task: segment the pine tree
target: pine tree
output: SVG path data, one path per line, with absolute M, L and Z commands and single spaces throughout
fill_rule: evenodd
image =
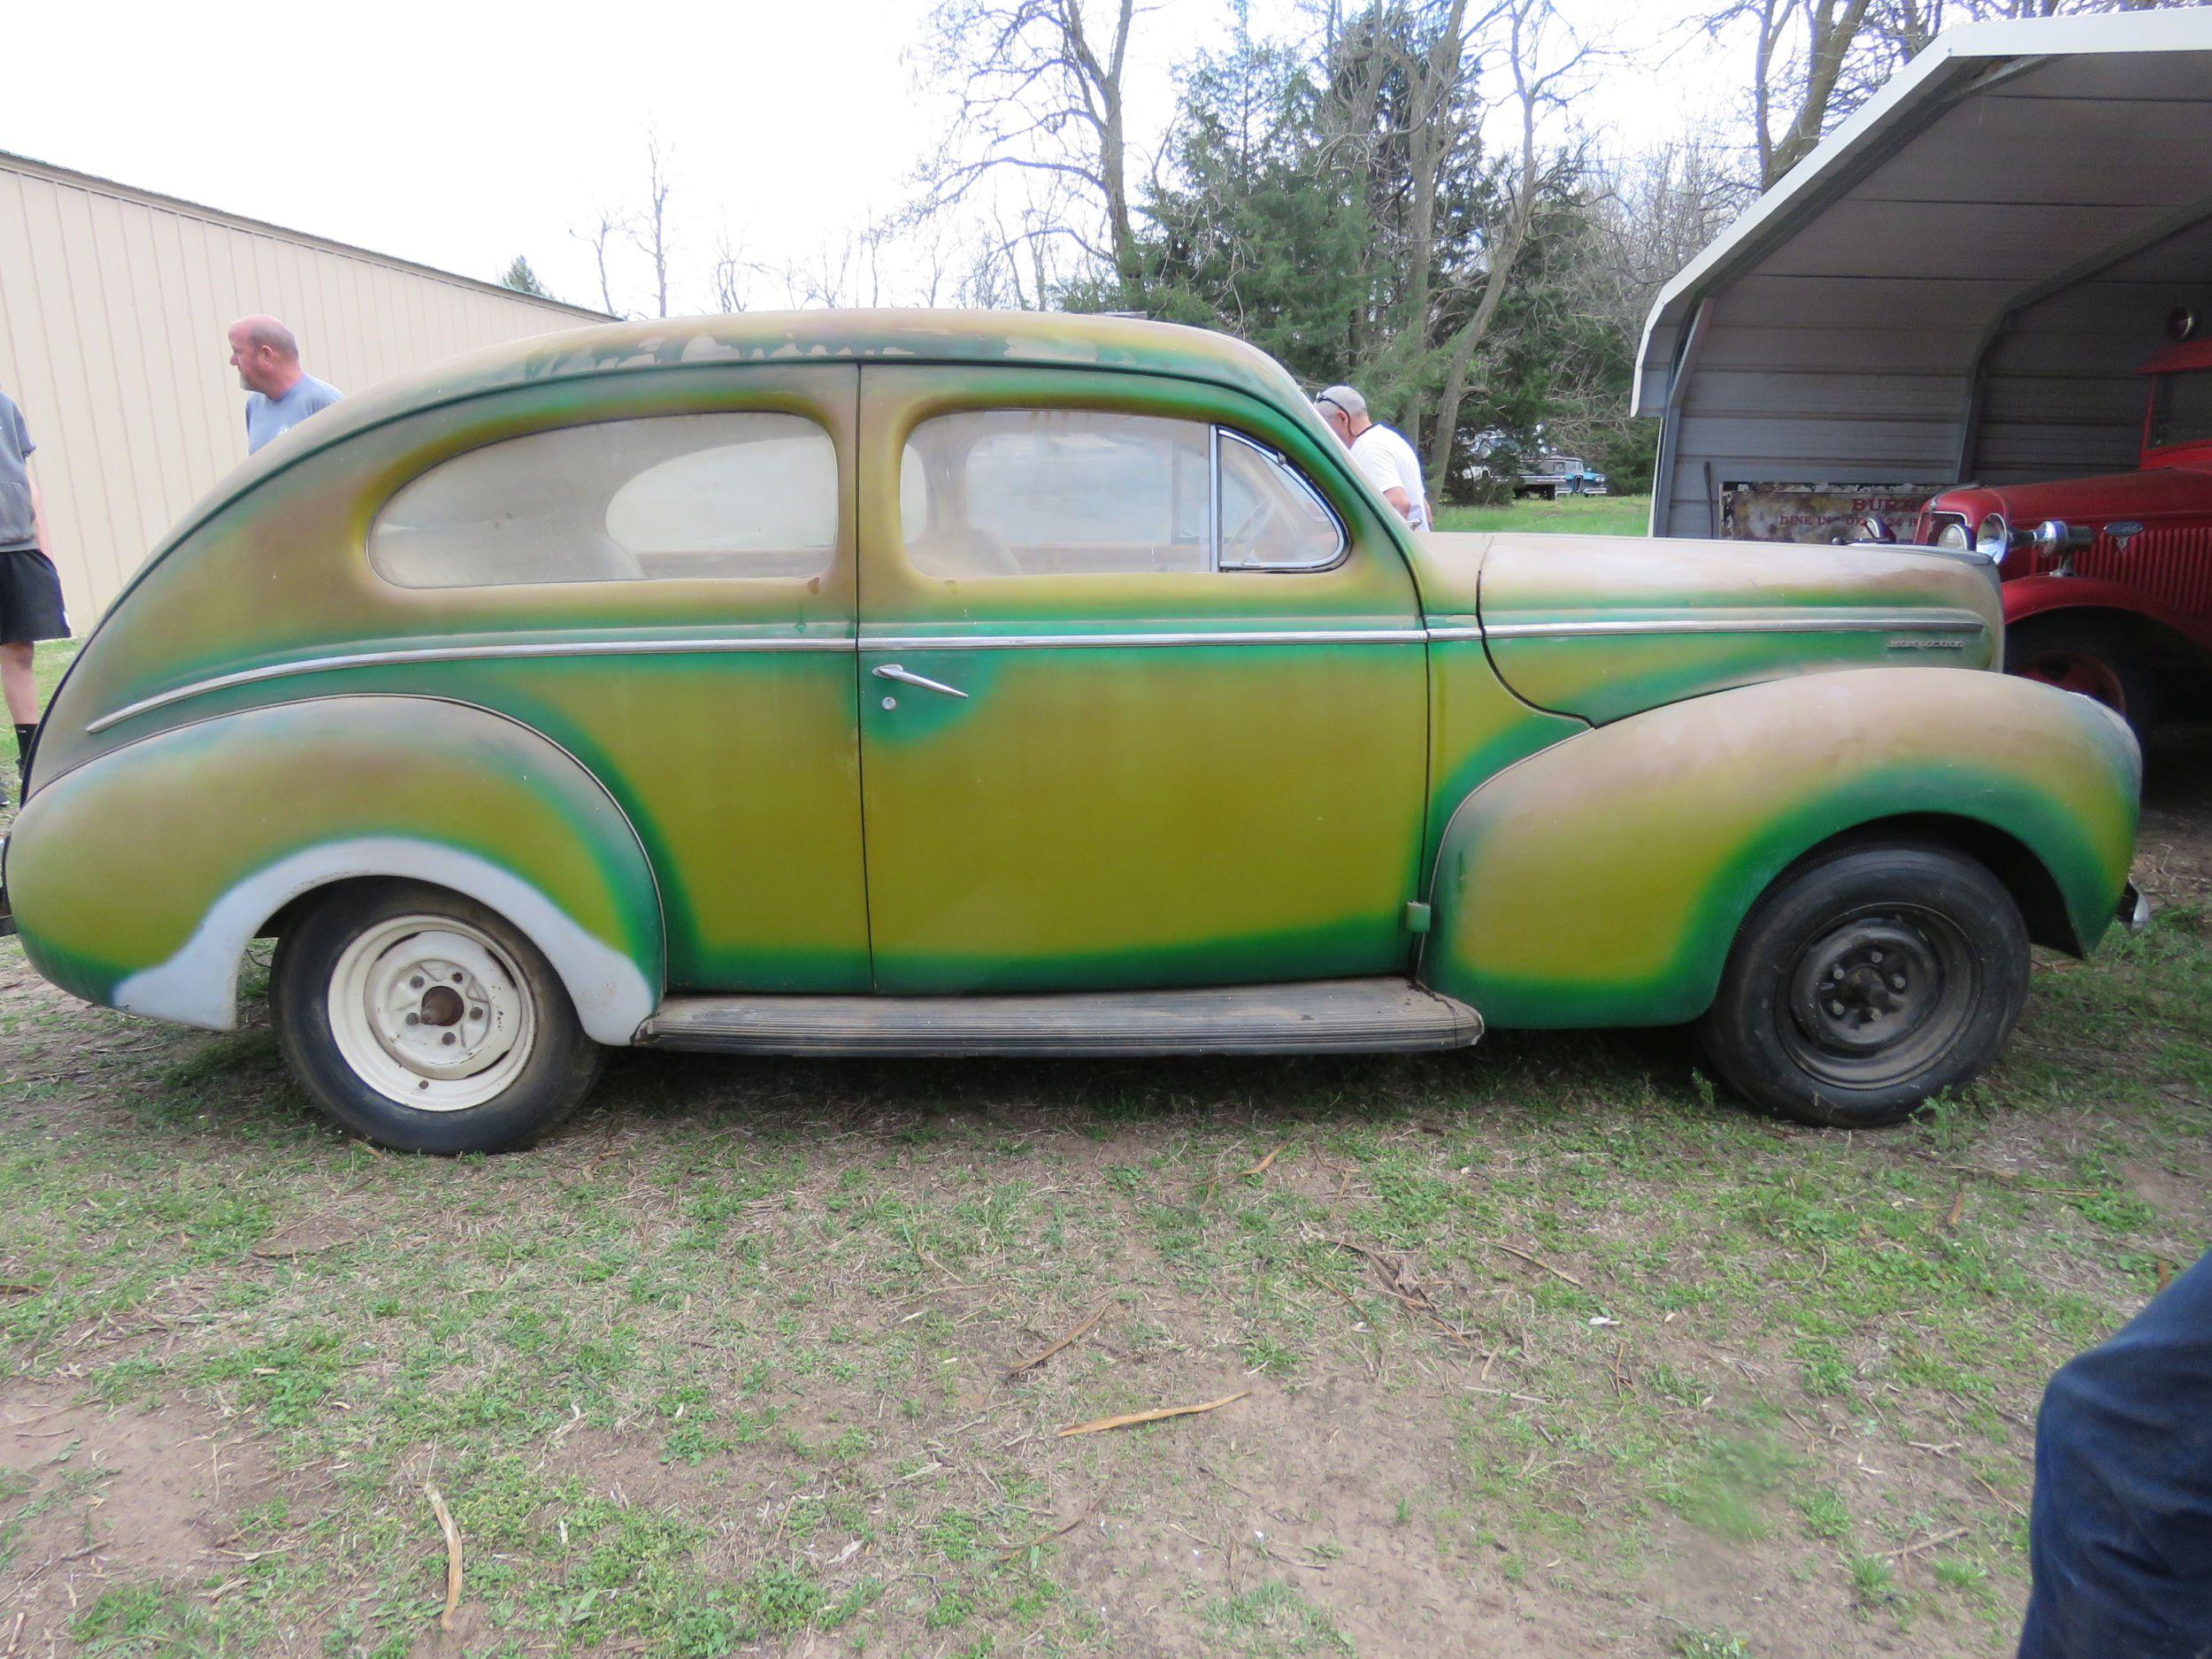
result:
M 526 257 L 518 254 L 498 280 L 500 286 L 524 294 L 541 298 L 551 299 L 555 297 L 536 274 Z

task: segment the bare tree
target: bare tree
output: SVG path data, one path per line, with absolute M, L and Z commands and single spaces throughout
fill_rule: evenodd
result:
M 1696 19 L 1695 27 L 1724 41 L 1740 40 L 1750 48 L 1750 122 L 1761 188 L 1772 185 L 1812 151 L 1827 132 L 1865 101 L 1899 67 L 1948 27 L 1987 19 L 2041 17 L 2154 7 L 2162 0 L 1728 0 Z
M 1627 158 L 1608 161 L 1599 165 L 1592 204 L 1595 223 L 1595 256 L 1578 264 L 1578 305 L 1626 340 L 1635 341 L 1658 290 L 1717 237 L 1757 192 L 1752 181 L 1727 161 L 1709 134 L 1692 134 Z
M 648 258 L 652 272 L 657 317 L 669 316 L 670 265 L 671 245 L 666 205 L 672 190 L 667 162 L 658 134 L 649 129 L 647 139 L 647 188 L 643 208 L 626 224 L 632 241 Z
M 626 220 L 605 206 L 595 209 L 594 219 L 584 227 L 572 229 L 570 234 L 590 248 L 594 258 L 603 310 L 610 315 L 622 315 L 612 300 L 608 255 L 610 243 L 626 230 Z
M 933 81 L 956 89 L 957 103 L 943 157 L 923 170 L 926 211 L 961 202 L 985 182 L 1014 172 L 1051 175 L 1069 187 L 1070 214 L 1050 232 L 1066 237 L 1129 284 L 1138 274 L 1138 246 L 1130 198 L 1125 76 L 1137 9 L 1133 0 L 941 0 L 931 18 L 925 62 Z
M 1512 89 L 1505 107 L 1513 121 L 1517 145 L 1508 151 L 1499 183 L 1498 204 L 1483 233 L 1483 259 L 1461 298 L 1471 297 L 1471 307 L 1449 342 L 1442 381 L 1426 431 L 1432 434 L 1425 479 L 1432 499 L 1440 495 L 1475 359 L 1488 341 L 1518 265 L 1537 229 L 1540 214 L 1585 164 L 1577 146 L 1554 143 L 1548 134 L 1584 75 L 1591 50 L 1567 27 L 1548 0 L 1506 0 L 1490 17 L 1502 34 L 1498 51 Z
M 749 309 L 752 279 L 758 268 L 744 258 L 741 250 L 733 246 L 726 228 L 718 235 L 715 257 L 710 268 L 710 285 L 716 311 L 726 313 L 738 312 Z

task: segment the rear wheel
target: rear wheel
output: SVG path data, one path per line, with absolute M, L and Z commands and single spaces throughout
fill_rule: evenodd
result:
M 461 895 L 419 884 L 394 882 L 341 888 L 285 932 L 275 958 L 271 986 L 280 1041 L 291 1069 L 319 1107 L 350 1131 L 396 1149 L 447 1154 L 524 1146 L 575 1109 L 595 1079 L 603 1052 L 583 1032 L 565 990 L 540 951 L 502 918 Z
M 1714 1004 L 1699 1024 L 1700 1038 L 1722 1075 L 1748 1099 L 1801 1121 L 1845 1128 L 1899 1123 L 1933 1094 L 1964 1087 L 1993 1059 L 2018 1018 L 2028 988 L 2029 942 L 2016 904 L 1985 866 L 1942 848 L 1877 843 L 1840 849 L 1793 870 L 1763 897 L 1740 928 Z
M 2027 619 L 2007 633 L 2005 671 L 2088 696 L 2123 715 L 2139 736 L 2147 731 L 2156 715 L 2156 683 L 2141 661 L 2140 649 L 2124 629 L 2097 619 L 2055 616 Z

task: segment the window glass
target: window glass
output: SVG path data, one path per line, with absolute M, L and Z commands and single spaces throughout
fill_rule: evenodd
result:
M 837 464 L 833 443 L 818 426 L 801 416 L 780 413 L 733 413 L 643 418 L 550 430 L 495 442 L 450 458 L 405 486 L 380 512 L 368 539 L 371 562 L 382 576 L 403 586 L 426 588 L 681 578 L 809 577 L 828 568 L 838 531 Z
M 2212 440 L 2212 369 L 2159 375 L 2155 380 L 2149 446 L 2154 448 L 2179 443 Z
M 996 575 L 1103 574 L 1244 569 L 1314 570 L 1335 564 L 1345 548 L 1341 527 L 1316 490 L 1281 457 L 1238 436 L 1194 422 L 1089 411 L 997 410 L 938 416 L 917 426 L 901 459 L 900 497 L 902 534 L 911 564 L 923 574 L 955 579 Z M 1215 520 L 1216 443 L 1219 446 L 1219 521 Z
M 902 512 L 909 556 L 917 571 L 935 577 L 1202 572 L 1210 568 L 1209 427 L 1199 423 L 1090 411 L 1003 410 L 948 414 L 921 423 L 909 440 L 902 467 Z
M 1226 431 L 1220 434 L 1221 504 L 1219 567 L 1223 569 L 1317 569 L 1333 565 L 1343 552 L 1344 541 L 1336 518 L 1309 483 L 1281 457 Z

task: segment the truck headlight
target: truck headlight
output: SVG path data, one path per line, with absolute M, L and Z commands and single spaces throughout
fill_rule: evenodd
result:
M 1971 541 L 1963 520 L 1951 518 L 1945 521 L 1934 537 L 1934 545 L 1939 548 L 1962 552 L 1970 549 Z
M 1992 513 L 1982 520 L 1975 544 L 1975 550 L 1993 563 L 2001 561 L 2009 550 L 2010 540 L 2009 527 L 2001 513 Z

